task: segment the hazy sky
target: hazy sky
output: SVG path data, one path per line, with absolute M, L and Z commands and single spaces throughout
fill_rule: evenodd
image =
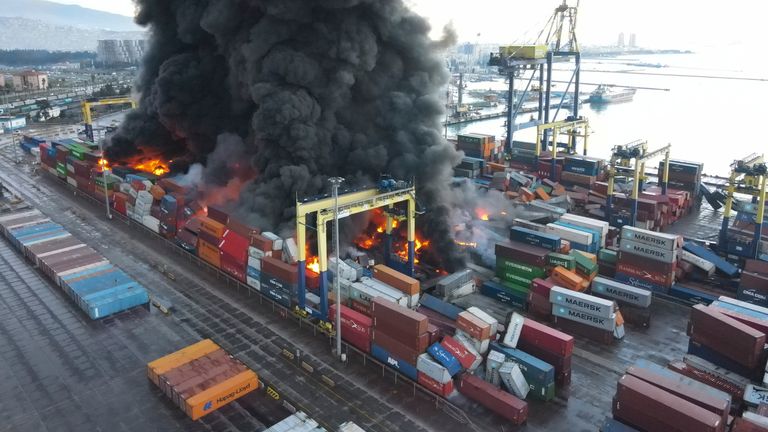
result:
M 583 44 L 614 44 L 619 32 L 636 33 L 639 45 L 648 47 L 695 48 L 705 45 L 728 45 L 734 43 L 754 45 L 756 49 L 762 49 L 764 18 L 768 13 L 768 2 L 761 0 L 731 0 L 726 2 L 713 0 L 646 0 L 641 2 L 630 0 L 581 0 L 580 5 L 578 35 Z M 484 42 L 532 42 L 561 0 L 404 0 L 419 13 L 427 17 L 437 32 L 448 22 L 453 22 L 461 41 Z M 61 3 L 75 4 L 125 15 L 133 15 L 134 8 L 132 0 L 52 0 Z M 573 5 L 577 0 L 569 0 Z

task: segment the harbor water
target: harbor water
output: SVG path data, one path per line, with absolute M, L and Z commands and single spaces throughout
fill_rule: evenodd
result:
M 672 158 L 704 162 L 706 175 L 728 176 L 730 163 L 754 152 L 761 153 L 768 149 L 761 126 L 768 96 L 768 75 L 760 66 L 760 59 L 751 58 L 736 47 L 732 49 L 705 49 L 689 54 L 645 55 L 628 55 L 612 58 L 587 58 L 582 61 L 582 101 L 600 83 L 660 89 L 639 89 L 631 102 L 594 106 L 584 102 L 579 113 L 589 119 L 592 131 L 588 150 L 590 155 L 608 157 L 613 146 L 641 139 L 648 140 L 650 149 L 672 143 Z M 448 136 L 471 132 L 494 134 L 499 138 L 504 135 L 505 118 L 455 125 L 448 127 Z M 565 91 L 573 66 L 556 65 L 553 80 L 565 82 L 554 84 L 553 91 Z M 467 89 L 506 89 L 508 85 L 500 78 L 492 82 L 467 82 Z M 515 132 L 514 140 L 535 140 L 535 128 Z M 524 89 L 530 73 L 516 81 L 515 89 Z M 532 114 L 524 114 L 517 117 L 517 123 L 528 121 Z M 571 113 L 567 110 L 561 110 L 556 119 L 560 121 Z M 559 101 L 553 98 L 552 105 Z M 653 67 L 660 64 L 666 67 Z

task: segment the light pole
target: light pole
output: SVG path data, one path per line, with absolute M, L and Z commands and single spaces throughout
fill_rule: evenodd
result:
M 341 306 L 340 277 L 339 269 L 340 257 L 339 234 L 338 192 L 340 184 L 345 180 L 340 177 L 334 177 L 329 179 L 332 186 L 332 190 L 334 199 L 334 229 L 333 233 L 336 256 L 335 273 L 334 282 L 335 286 L 336 310 L 335 324 L 336 330 L 336 353 L 339 357 L 341 361 L 345 361 L 345 356 L 341 351 Z

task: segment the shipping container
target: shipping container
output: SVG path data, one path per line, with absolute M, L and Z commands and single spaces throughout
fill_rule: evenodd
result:
M 159 377 L 169 371 L 180 366 L 220 349 L 221 348 L 210 339 L 205 339 L 154 361 L 148 363 L 147 368 L 148 377 L 154 384 L 160 386 Z
M 445 336 L 441 342 L 442 347 L 457 359 L 462 367 L 466 369 L 471 369 L 478 359 L 475 355 L 470 352 L 466 347 L 450 336 Z
M 592 316 L 605 318 L 609 319 L 615 315 L 615 304 L 613 301 L 604 299 L 590 295 L 573 291 L 560 287 L 555 286 L 550 292 L 550 302 L 556 305 L 564 306 L 572 310 L 584 312 Z
M 462 367 L 459 361 L 452 355 L 450 351 L 446 349 L 439 343 L 435 343 L 428 348 L 427 351 L 431 357 L 444 367 L 451 376 L 456 375 L 462 371 Z
M 388 301 L 375 298 L 372 303 L 372 315 L 375 327 L 385 326 L 393 332 L 405 338 L 416 339 L 421 335 L 427 332 L 428 320 L 424 315 Z
M 531 389 L 529 396 L 546 401 L 554 398 L 554 385 L 555 372 L 554 367 L 533 356 L 518 349 L 505 347 L 493 341 L 490 345 L 491 350 L 500 352 L 505 355 L 508 359 L 518 364 L 523 374 Z
M 763 354 L 766 335 L 746 325 L 702 305 L 694 305 L 691 310 L 691 320 L 689 334 L 692 340 L 700 343 L 749 368 L 755 367 Z
M 420 374 L 425 374 L 437 382 L 442 385 L 452 381 L 452 376 L 459 372 L 452 373 L 439 362 L 433 359 L 430 354 L 425 353 L 419 355 L 417 359 L 417 369 Z
M 375 359 L 399 372 L 412 380 L 417 381 L 418 377 L 417 370 L 415 366 L 415 360 L 412 364 L 402 359 L 394 356 L 382 347 L 374 343 L 371 347 L 371 353 Z
M 341 304 L 341 334 L 343 339 L 350 344 L 363 351 L 369 354 L 373 330 L 373 320 L 366 316 Z M 336 312 L 337 305 L 333 304 L 329 306 L 329 318 L 331 322 L 335 322 Z
M 547 262 L 547 257 L 551 250 L 544 248 L 535 246 L 517 241 L 512 241 L 505 243 L 497 243 L 495 247 L 495 256 L 508 259 L 534 267 L 544 267 Z
M 375 266 L 372 273 L 374 278 L 408 295 L 412 296 L 420 293 L 420 286 L 419 281 L 409 276 L 403 274 L 386 266 L 380 264 Z
M 665 294 L 669 292 L 670 288 L 662 285 L 652 283 L 646 280 L 627 274 L 616 271 L 615 275 L 615 279 L 620 282 L 627 284 L 633 287 L 638 288 L 649 291 Z
M 454 389 L 454 384 L 452 379 L 449 379 L 446 383 L 442 384 L 421 371 L 418 371 L 417 376 L 417 380 L 419 384 L 420 384 L 434 393 L 443 397 L 447 397 L 453 393 Z
M 574 337 L 527 318 L 524 321 L 518 344 L 534 345 L 560 356 L 571 356 L 574 348 Z
M 614 314 L 608 318 L 595 316 L 582 311 L 583 310 L 575 310 L 565 306 L 556 304 L 552 306 L 552 314 L 557 317 L 573 321 L 605 331 L 613 332 L 616 327 L 616 315 Z
M 516 425 L 521 425 L 527 421 L 528 411 L 528 407 L 527 403 L 504 391 L 499 389 L 475 376 L 465 373 L 458 379 L 458 390 L 468 398 L 477 402 Z
M 487 281 L 480 287 L 480 293 L 485 296 L 492 298 L 500 302 L 523 310 L 527 310 L 527 290 L 522 289 L 518 290 L 509 289 L 506 285 L 491 281 Z
M 682 247 L 682 238 L 677 235 L 663 233 L 636 228 L 631 226 L 622 226 L 621 237 L 622 241 L 627 240 L 646 245 L 665 250 L 673 251 Z
M 457 322 L 457 328 L 463 331 L 472 337 L 481 341 L 489 339 L 491 336 L 491 325 L 483 321 L 469 312 L 464 311 L 458 315 Z
M 426 351 L 429 341 L 428 333 L 424 333 L 424 336 L 420 339 L 403 342 L 401 337 L 397 334 L 374 327 L 372 337 L 372 342 L 381 347 L 396 357 L 410 364 L 415 368 L 418 356 Z
M 622 252 L 627 252 L 644 257 L 649 258 L 662 263 L 672 263 L 676 261 L 678 257 L 678 250 L 666 250 L 636 242 L 622 239 L 620 246 Z
M 452 304 L 439 299 L 428 294 L 425 294 L 421 296 L 419 303 L 423 306 L 441 314 L 452 320 L 456 320 L 459 313 L 464 310 Z
M 530 245 L 547 249 L 548 251 L 557 252 L 561 247 L 561 237 L 546 233 L 538 232 L 526 228 L 518 227 L 512 227 L 510 230 L 510 240 L 517 242 L 521 242 Z
M 636 288 L 623 283 L 599 276 L 592 281 L 592 292 L 598 295 L 616 300 L 620 302 L 634 305 L 643 308 L 650 307 L 652 296 L 651 292 L 640 288 Z
M 517 397 L 522 400 L 525 400 L 530 391 L 530 387 L 520 369 L 519 365 L 513 362 L 504 362 L 498 371 L 501 381 L 508 390 Z

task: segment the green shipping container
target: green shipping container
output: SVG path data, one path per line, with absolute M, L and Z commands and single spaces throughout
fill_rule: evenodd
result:
M 530 291 L 530 284 L 526 285 L 522 285 L 517 283 L 503 280 L 501 280 L 500 283 L 504 288 L 507 291 L 516 296 L 521 297 L 526 297 Z
M 540 267 L 530 266 L 530 265 L 500 257 L 497 257 L 496 264 L 497 270 L 501 269 L 506 272 L 531 280 L 537 278 L 546 276 L 546 269 Z
M 618 252 L 610 249 L 604 249 L 599 250 L 598 257 L 598 261 L 612 264 L 616 264 L 618 260 Z
M 554 267 L 561 266 L 571 271 L 574 271 L 576 267 L 575 257 L 563 254 L 555 253 L 550 253 L 547 257 L 547 265 Z
M 575 259 L 576 269 L 577 272 L 584 276 L 589 277 L 596 275 L 598 272 L 599 268 L 598 264 L 594 263 L 588 258 L 577 251 L 572 251 L 571 254 Z

